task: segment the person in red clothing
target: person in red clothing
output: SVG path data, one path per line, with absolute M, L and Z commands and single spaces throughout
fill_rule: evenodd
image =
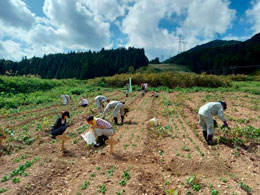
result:
M 96 118 L 92 116 L 88 116 L 86 119 L 88 123 L 94 131 L 97 137 L 97 144 L 94 145 L 94 147 L 99 147 L 104 145 L 106 140 L 108 140 L 108 136 L 110 136 L 114 135 L 114 130 L 111 124 L 105 120 L 98 118 Z

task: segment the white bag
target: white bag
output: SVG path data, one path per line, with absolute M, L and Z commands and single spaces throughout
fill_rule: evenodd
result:
M 84 140 L 86 141 L 88 145 L 96 144 L 96 138 L 94 133 L 93 130 L 91 130 L 89 131 L 83 135 L 81 135 Z
M 158 119 L 154 118 L 153 118 L 149 120 L 149 124 L 155 126 L 159 125 L 158 124 Z

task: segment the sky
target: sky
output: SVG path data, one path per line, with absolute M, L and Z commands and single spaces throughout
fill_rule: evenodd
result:
M 193 47 L 216 39 L 229 40 L 238 40 L 243 41 L 260 32 L 260 0 L 0 0 L 0 59 L 5 59 L 19 61 L 24 57 L 30 58 L 34 56 L 41 57 L 45 54 L 58 53 L 66 53 L 72 51 L 84 51 L 93 50 L 98 51 L 103 48 L 108 49 L 122 47 L 131 47 L 144 48 L 146 54 L 149 59 L 153 59 L 158 56 L 161 61 Z

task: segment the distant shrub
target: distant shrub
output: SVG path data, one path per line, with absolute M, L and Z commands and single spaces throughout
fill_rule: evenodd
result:
M 84 93 L 86 91 L 84 89 L 80 88 L 76 88 L 71 90 L 71 94 L 76 95 L 80 95 Z
M 212 75 L 201 75 L 189 73 L 180 73 L 164 72 L 162 73 L 154 73 L 146 74 L 148 73 L 125 74 L 118 74 L 111 77 L 95 78 L 88 81 L 94 85 L 100 82 L 104 82 L 106 86 L 119 87 L 123 87 L 128 82 L 129 78 L 132 78 L 132 85 L 139 85 L 144 82 L 148 82 L 149 86 L 156 87 L 164 86 L 172 89 L 177 87 L 186 88 L 195 87 L 193 86 L 202 87 L 214 88 L 221 87 L 231 87 L 231 82 L 229 78 Z
M 5 92 L 13 94 L 24 93 L 28 93 L 37 91 L 42 90 L 48 90 L 61 85 L 61 83 L 57 81 L 50 80 L 46 80 L 35 77 L 15 77 L 1 76 L 0 79 L 0 90 L 1 92 Z

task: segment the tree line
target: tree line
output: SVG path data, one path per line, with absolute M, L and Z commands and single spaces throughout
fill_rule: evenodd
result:
M 103 76 L 110 76 L 119 73 L 125 73 L 129 71 L 133 71 L 143 66 L 148 66 L 148 60 L 143 49 L 129 47 L 128 49 L 124 48 L 113 49 L 107 50 L 103 49 L 98 52 L 89 51 L 87 52 L 71 52 L 67 54 L 62 53 L 45 55 L 41 58 L 39 57 L 35 57 L 28 59 L 25 57 L 19 62 L 15 62 L 8 60 L 0 59 L 0 74 L 19 75 L 26 75 L 30 74 L 34 75 L 38 75 L 42 78 L 55 78 L 60 79 L 67 78 L 86 79 Z
M 249 74 L 259 69 L 260 61 L 260 33 L 254 36 L 250 39 L 246 41 L 242 42 L 238 41 L 224 41 L 218 40 L 207 43 L 203 45 L 198 46 L 186 52 L 180 54 L 167 60 L 166 62 L 171 63 L 182 65 L 188 65 L 194 73 L 199 73 L 206 72 L 212 74 L 242 74 Z

